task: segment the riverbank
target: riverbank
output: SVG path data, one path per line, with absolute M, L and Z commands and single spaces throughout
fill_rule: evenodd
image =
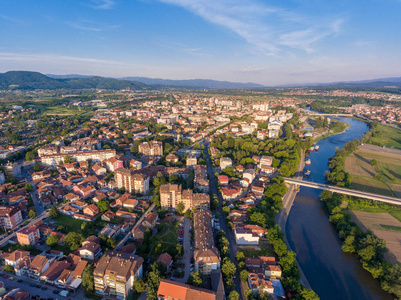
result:
M 325 134 L 319 136 L 314 139 L 315 143 L 322 139 L 328 138 L 328 137 L 341 134 L 346 132 L 349 129 L 350 125 L 346 123 L 339 121 L 338 122 L 344 123 L 344 128 L 340 128 L 340 130 L 338 132 L 333 130 L 332 132 L 329 132 Z
M 299 189 L 295 187 L 292 183 L 288 188 L 287 192 L 283 198 L 283 208 L 279 212 L 276 217 L 276 224 L 280 226 L 281 230 L 284 234 L 284 241 L 290 251 L 293 251 L 285 233 L 286 233 L 286 227 L 287 219 Z M 305 154 L 303 150 L 301 152 L 301 157 L 297 172 L 295 178 L 302 181 L 303 175 L 303 170 L 305 166 Z M 308 289 L 312 289 L 310 284 L 303 271 L 300 265 L 297 260 L 297 265 L 301 276 L 300 283 Z
M 379 299 L 384 300 L 393 299 L 389 294 L 383 291 L 378 280 L 374 279 L 362 266 L 359 260 L 354 255 L 341 251 L 342 243 L 333 224 L 329 222 L 327 210 L 319 199 L 321 191 L 302 186 L 297 194 L 286 223 L 286 237 L 293 251 L 297 254 L 296 258 L 311 287 L 322 300 L 355 299 L 374 300 Z M 311 152 L 309 157 L 312 163 L 308 168 L 311 172 L 310 177 L 302 180 L 320 183 L 327 183 L 323 175 L 328 168 L 328 161 L 336 152 L 336 147 L 341 148 L 349 141 L 359 138 L 370 129 L 366 123 L 350 118 L 338 118 L 342 121 L 351 125 L 346 132 L 323 139 L 318 142 L 320 148 L 318 152 Z

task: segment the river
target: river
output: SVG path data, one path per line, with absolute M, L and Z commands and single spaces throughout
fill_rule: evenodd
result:
M 394 299 L 390 295 L 382 290 L 378 281 L 364 269 L 358 259 L 352 254 L 342 252 L 337 230 L 328 220 L 328 213 L 324 206 L 319 199 L 320 190 L 305 187 L 301 187 L 288 217 L 286 228 L 286 234 L 292 250 L 296 252 L 298 261 L 313 290 L 319 295 L 322 300 L 368 299 Z M 328 159 L 334 155 L 336 147 L 342 148 L 346 142 L 359 138 L 369 129 L 366 123 L 350 118 L 338 118 L 351 126 L 346 132 L 320 140 L 317 144 L 320 148 L 318 152 L 310 153 L 311 165 L 306 167 L 312 172 L 307 180 L 322 183 L 326 182 L 324 178 L 324 173 L 328 168 Z

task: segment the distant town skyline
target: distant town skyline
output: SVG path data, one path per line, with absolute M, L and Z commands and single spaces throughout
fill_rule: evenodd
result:
M 401 58 L 401 37 L 399 33 L 401 1 L 395 0 L 316 1 L 284 0 L 280 1 L 236 0 L 100 0 L 58 1 L 46 0 L 38 1 L 20 0 L 14 1 L 0 0 L 0 73 L 12 70 L 27 70 L 60 75 L 67 74 L 97 75 L 108 77 L 121 77 L 138 76 L 169 79 L 207 79 L 257 83 L 271 85 L 359 80 L 386 77 L 400 76 Z

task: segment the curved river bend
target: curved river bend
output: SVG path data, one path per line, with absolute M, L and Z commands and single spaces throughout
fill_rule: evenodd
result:
M 328 220 L 328 214 L 318 197 L 321 191 L 305 187 L 301 187 L 292 207 L 286 224 L 286 234 L 292 249 L 297 255 L 297 259 L 313 290 L 319 295 L 322 300 L 371 299 L 394 299 L 390 295 L 382 290 L 379 283 L 372 275 L 362 268 L 361 263 L 354 255 L 342 252 L 337 230 Z M 358 139 L 369 129 L 366 123 L 350 118 L 338 118 L 342 121 L 352 125 L 346 132 L 323 139 L 316 144 L 320 146 L 319 152 L 310 153 L 311 165 L 306 167 L 312 172 L 307 180 L 322 183 L 326 182 L 324 178 L 324 173 L 328 168 L 328 159 L 334 155 L 336 147 L 341 149 L 345 143 L 354 139 Z

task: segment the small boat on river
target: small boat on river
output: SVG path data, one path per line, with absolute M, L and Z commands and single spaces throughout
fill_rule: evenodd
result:
M 311 160 L 309 159 L 308 158 L 305 162 L 306 165 L 310 165 L 311 164 Z
M 316 145 L 315 147 L 315 151 L 316 153 L 319 149 L 319 145 Z
M 304 177 L 308 178 L 310 176 L 311 172 L 310 170 L 304 169 Z

